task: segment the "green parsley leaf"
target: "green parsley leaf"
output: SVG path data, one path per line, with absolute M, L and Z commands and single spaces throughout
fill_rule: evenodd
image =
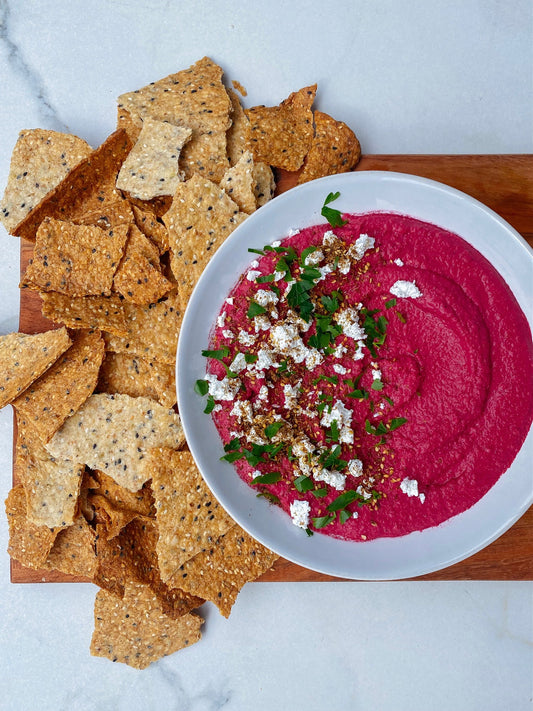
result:
M 230 355 L 229 347 L 228 349 L 225 345 L 222 349 L 214 350 L 202 350 L 201 354 L 205 357 L 220 360 Z
M 369 397 L 369 392 L 363 389 L 354 389 L 353 391 L 347 394 L 347 398 L 348 397 L 356 399 L 368 399 Z
M 203 412 L 207 414 L 211 413 L 214 408 L 215 404 L 215 401 L 212 395 L 208 395 L 207 400 L 207 402 L 205 408 Z
M 256 283 L 264 283 L 273 282 L 275 277 L 274 278 L 274 274 L 266 274 L 268 275 L 263 275 L 256 278 Z
M 267 249 L 266 246 L 264 249 L 248 248 L 248 252 L 253 253 L 260 254 L 258 255 L 264 256 Z
M 327 487 L 321 487 L 323 488 L 314 489 L 314 490 L 310 492 L 317 498 L 323 498 L 328 495 L 328 491 Z
M 207 381 L 203 379 L 198 379 L 195 383 L 194 387 L 194 391 L 201 396 L 205 396 L 208 392 L 209 388 L 209 385 Z
M 274 472 L 269 472 L 254 478 L 251 483 L 254 485 L 259 484 L 272 484 L 278 482 L 281 478 L 281 473 L 273 471 Z
M 265 427 L 265 435 L 268 439 L 272 439 L 283 426 L 284 422 L 279 421 L 270 424 Z
M 384 386 L 384 384 L 381 380 L 377 379 L 374 379 L 372 383 L 371 388 L 378 391 L 382 390 Z
M 338 512 L 339 522 L 339 523 L 344 524 L 351 518 L 352 518 L 352 513 L 346 510 L 347 509 L 343 509 Z
M 254 301 L 251 301 L 247 312 L 247 318 L 253 318 L 266 312 L 266 308 L 262 306 Z
M 335 512 L 345 508 L 351 503 L 358 500 L 364 498 L 354 490 L 349 490 L 344 492 L 334 499 L 327 507 L 328 511 Z
M 226 454 L 219 459 L 227 461 L 231 463 L 232 463 L 236 461 L 245 457 L 245 455 L 243 451 L 231 451 Z
M 385 308 L 387 309 L 391 308 L 395 306 L 397 302 L 397 300 L 396 298 L 392 298 L 385 303 Z
M 335 516 L 330 514 L 325 516 L 312 518 L 312 521 L 315 528 L 322 528 L 326 526 L 335 520 Z
M 407 418 L 397 417 L 399 418 L 394 418 L 390 421 L 389 426 L 389 431 L 393 431 L 407 422 Z
M 318 249 L 317 248 L 316 246 L 309 246 L 302 250 L 302 251 L 300 255 L 300 265 L 305 266 L 305 262 L 307 257 Z
M 321 302 L 328 312 L 332 313 L 336 311 L 339 307 L 339 302 L 337 298 L 333 296 L 323 295 L 321 297 Z
M 331 426 L 329 430 L 327 435 L 327 439 L 331 441 L 338 442 L 340 433 L 339 430 L 339 426 L 337 420 L 333 420 L 331 423 Z
M 236 451 L 238 450 L 240 446 L 240 442 L 239 438 L 235 438 L 225 445 L 224 446 L 224 451 L 228 452 L 231 451 Z
M 270 503 L 277 505 L 280 505 L 280 499 L 275 495 L 269 492 L 268 490 L 264 490 L 257 494 L 257 498 L 263 498 L 267 499 Z
M 321 210 L 321 215 L 325 217 L 329 224 L 334 227 L 338 227 L 342 226 L 347 223 L 347 220 L 343 220 L 340 211 L 332 208 L 327 207 L 330 203 L 336 200 L 340 197 L 340 191 L 335 193 L 329 193 L 324 202 L 324 204 Z
M 255 363 L 258 359 L 258 355 L 251 353 L 245 353 L 244 355 L 246 363 L 250 364 Z
M 314 488 L 314 484 L 311 478 L 305 475 L 301 475 L 294 480 L 294 484 L 296 488 L 300 493 L 304 493 Z

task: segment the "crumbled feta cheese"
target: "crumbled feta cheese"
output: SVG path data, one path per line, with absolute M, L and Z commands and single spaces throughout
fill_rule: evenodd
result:
M 229 339 L 233 339 L 234 334 L 233 333 L 231 330 L 227 329 L 221 331 L 223 337 Z
M 404 493 L 409 497 L 418 497 L 419 494 L 418 489 L 418 484 L 417 480 L 405 477 L 400 484 L 400 490 Z
M 308 370 L 313 370 L 319 365 L 323 362 L 323 357 L 321 353 L 315 348 L 308 349 L 305 358 L 305 363 Z
M 352 415 L 352 411 L 345 407 L 341 400 L 337 400 L 332 407 L 330 411 L 325 410 L 319 423 L 325 427 L 330 427 L 333 421 L 336 421 L 339 428 L 339 441 L 343 443 L 353 443 L 353 430 L 351 429 Z
M 398 266 L 404 266 L 404 262 L 400 258 L 396 258 L 394 261 L 394 263 Z
M 356 493 L 360 496 L 362 496 L 365 501 L 370 499 L 372 495 L 367 491 L 360 485 L 356 488 Z
M 347 369 L 343 366 L 340 364 L 334 364 L 333 366 L 333 370 L 337 373 L 343 375 L 347 373 Z
M 269 349 L 262 347 L 257 352 L 258 359 L 253 365 L 257 371 L 263 371 L 273 367 L 278 367 L 279 364 L 274 360 L 273 356 L 273 352 Z
M 266 385 L 262 385 L 257 396 L 257 401 L 262 402 L 263 402 L 267 401 L 268 397 L 268 388 Z
M 273 247 L 276 248 L 280 246 L 281 245 L 281 241 L 280 240 L 276 240 L 271 243 L 272 248 Z M 290 234 L 287 236 L 291 236 Z
M 227 297 L 226 299 L 226 303 L 230 305 L 233 305 L 234 301 L 234 297 Z
M 256 340 L 256 336 L 243 330 L 240 330 L 237 337 L 238 342 L 243 345 L 250 346 L 254 344 Z
M 271 329 L 270 338 L 274 351 L 285 356 L 290 356 L 296 363 L 300 363 L 304 361 L 307 355 L 308 351 L 301 338 L 295 325 L 288 323 L 284 323 L 275 326 Z
M 372 368 L 372 377 L 374 381 L 379 380 L 381 380 L 382 376 L 381 370 L 377 367 L 373 367 L 375 368 Z
M 235 373 L 239 373 L 247 367 L 247 363 L 244 355 L 245 354 L 238 352 L 230 365 L 230 370 Z
M 315 280 L 317 283 L 323 280 L 330 273 L 334 271 L 334 268 L 332 264 L 328 263 L 322 267 L 318 267 L 318 271 L 320 272 L 320 277 Z
M 254 479 L 262 475 L 261 471 L 259 470 L 255 470 L 251 473 L 251 477 Z
M 333 354 L 336 359 L 341 358 L 343 354 L 347 353 L 347 349 L 344 345 L 340 344 L 336 346 Z
M 254 317 L 254 327 L 256 334 L 260 331 L 268 331 L 271 327 L 271 323 L 268 317 L 264 313 Z
M 352 357 L 354 361 L 362 359 L 364 356 L 363 349 L 365 345 L 364 341 L 357 341 L 356 343 L 357 349 L 354 353 Z
M 315 447 L 305 435 L 303 435 L 298 439 L 294 441 L 292 445 L 292 450 L 295 457 L 302 458 L 307 458 L 307 455 L 312 453 Z
M 265 307 L 269 304 L 274 304 L 278 303 L 279 299 L 278 295 L 273 291 L 265 289 L 260 289 L 255 293 L 254 300 L 260 305 Z
M 348 470 L 349 474 L 355 477 L 360 477 L 363 473 L 363 462 L 359 459 L 352 459 L 348 464 Z
M 309 502 L 301 500 L 294 500 L 290 505 L 290 514 L 294 525 L 304 529 L 308 528 L 309 523 L 310 507 Z
M 351 262 L 349 258 L 345 257 L 340 259 L 339 260 L 337 264 L 337 268 L 340 273 L 344 275 L 348 274 L 349 271 L 351 267 Z
M 259 261 L 255 259 L 251 262 L 250 266 L 252 269 L 256 269 L 259 265 Z
M 274 271 L 274 280 L 275 282 L 279 281 L 285 277 L 285 272 L 283 271 Z
M 316 472 L 313 472 L 313 478 L 318 482 L 322 481 L 336 489 L 336 490 L 341 491 L 345 488 L 346 476 L 340 472 L 334 470 L 332 471 L 326 469 L 322 469 Z
M 399 298 L 418 298 L 422 296 L 421 292 L 414 281 L 413 282 L 402 280 L 397 280 L 390 289 L 390 293 Z
M 230 413 L 230 414 L 236 417 L 240 423 L 243 419 L 248 422 L 253 422 L 253 413 L 251 403 L 248 401 L 244 401 L 236 400 Z
M 345 335 L 357 341 L 363 340 L 367 337 L 364 329 L 360 326 L 359 319 L 359 315 L 357 309 L 350 307 L 334 314 L 334 317 L 337 322 L 342 328 Z
M 285 409 L 289 410 L 295 408 L 297 405 L 298 398 L 300 394 L 300 386 L 302 381 L 298 380 L 293 387 L 288 383 L 283 385 L 283 390 L 285 401 Z
M 323 237 L 322 244 L 326 246 L 334 244 L 337 240 L 337 238 L 333 231 L 329 230 L 324 233 Z
M 220 404 L 216 404 L 213 408 L 212 412 L 218 412 L 222 410 L 222 406 Z
M 217 326 L 221 328 L 225 325 L 224 324 L 226 317 L 226 313 L 224 310 L 217 318 Z
M 222 380 L 218 380 L 217 375 L 208 373 L 205 377 L 208 383 L 209 393 L 213 397 L 215 401 L 220 400 L 233 400 L 241 385 L 241 380 L 238 378 L 229 378 L 225 376 Z
M 366 252 L 374 247 L 375 243 L 375 239 L 366 234 L 361 234 L 353 245 L 349 248 L 348 253 L 351 258 L 358 260 L 362 259 Z
M 246 279 L 249 281 L 253 282 L 255 281 L 257 277 L 261 275 L 261 272 L 257 270 L 250 270 L 246 275 Z
M 292 237 L 297 235 L 300 234 L 300 230 L 291 228 L 288 232 L 287 235 L 288 237 Z M 278 245 L 274 245 L 274 242 L 272 246 L 279 246 L 279 243 Z
M 322 251 L 318 249 L 307 255 L 303 263 L 307 266 L 316 266 L 324 259 L 324 255 Z

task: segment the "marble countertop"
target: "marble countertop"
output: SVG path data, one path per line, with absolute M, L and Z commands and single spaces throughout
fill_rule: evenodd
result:
M 0 0 L 0 187 L 5 186 L 11 151 L 20 129 L 39 127 L 73 132 L 96 146 L 115 128 L 116 96 L 185 67 L 207 54 L 222 65 L 229 79 L 238 79 L 248 90 L 247 105 L 278 103 L 293 90 L 317 81 L 318 106 L 355 129 L 366 153 L 533 153 L 533 7 L 528 0 L 507 3 L 473 0 L 339 1 L 335 3 L 271 0 L 264 10 L 258 4 L 208 0 L 186 3 L 158 0 L 40 0 Z M 194 711 L 346 708 L 357 710 L 522 710 L 531 709 L 533 656 L 532 584 L 527 582 L 253 583 L 243 589 L 228 621 L 208 603 L 202 641 L 139 672 L 89 655 L 95 586 L 78 584 L 16 585 L 10 584 L 5 516 L 0 521 L 0 708 L 5 710 L 102 711 L 166 709 Z M 0 335 L 18 329 L 19 245 L 0 228 Z M 3 500 L 11 483 L 12 412 L 9 407 L 0 412 L 0 482 Z

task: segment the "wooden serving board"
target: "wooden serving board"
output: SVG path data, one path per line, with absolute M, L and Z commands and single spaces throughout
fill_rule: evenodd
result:
M 408 173 L 436 180 L 463 191 L 486 204 L 513 226 L 533 246 L 533 155 L 369 155 L 363 157 L 356 170 L 382 170 Z M 440 571 L 417 578 L 428 580 L 459 580 L 464 579 L 491 580 L 533 580 L 533 506 L 503 535 L 486 548 L 466 560 Z M 34 333 L 49 329 L 53 325 L 41 316 L 40 298 L 36 292 L 21 290 L 19 330 L 26 333 Z M 281 558 L 261 579 L 265 581 L 324 581 L 338 579 L 302 568 Z M 56 571 L 38 571 L 25 568 L 16 561 L 11 561 L 11 580 L 16 583 L 39 582 L 76 582 L 84 579 L 70 577 Z M 279 173 L 277 193 L 290 189 L 297 182 L 295 174 Z M 25 270 L 33 249 L 31 243 L 21 242 L 21 274 Z

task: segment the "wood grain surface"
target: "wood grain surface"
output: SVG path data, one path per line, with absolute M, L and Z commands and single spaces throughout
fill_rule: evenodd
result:
M 533 246 L 533 155 L 367 155 L 360 160 L 357 170 L 382 170 L 408 173 L 436 180 L 463 191 L 486 204 L 513 226 Z M 533 506 L 505 533 L 486 548 L 465 560 L 443 570 L 416 578 L 422 580 L 533 580 Z M 40 332 L 54 326 L 41 316 L 40 298 L 36 292 L 21 290 L 19 330 L 26 333 Z M 308 570 L 281 558 L 260 580 L 267 581 L 325 581 L 338 579 Z M 11 581 L 16 583 L 59 582 L 83 582 L 84 578 L 74 578 L 55 571 L 38 571 L 25 568 L 16 561 L 11 561 Z M 285 192 L 297 183 L 297 174 L 279 172 L 277 193 Z M 25 269 L 32 252 L 33 244 L 21 242 L 21 275 Z

